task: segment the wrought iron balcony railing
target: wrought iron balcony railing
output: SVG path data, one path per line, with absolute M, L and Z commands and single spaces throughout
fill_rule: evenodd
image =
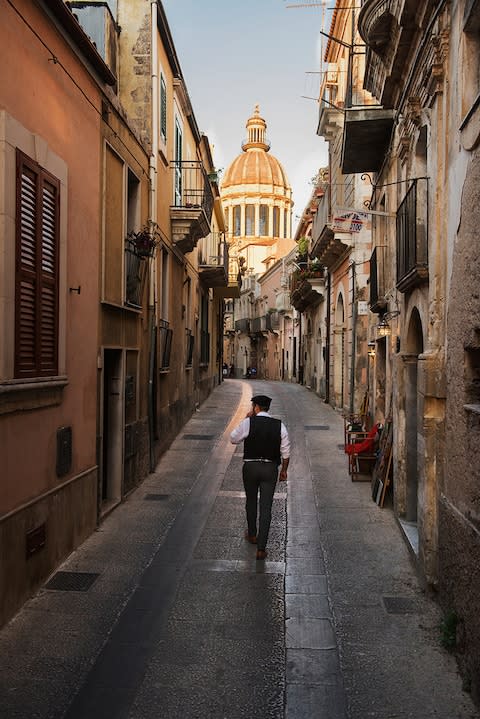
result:
M 385 247 L 376 247 L 373 251 L 370 260 L 370 280 L 369 284 L 370 290 L 370 310 L 375 313 L 380 313 L 384 312 L 387 303 L 385 297 L 385 266 L 384 257 Z
M 178 208 L 202 208 L 209 219 L 211 218 L 214 199 L 208 176 L 202 163 L 196 160 L 183 160 L 172 162 L 175 183 L 174 206 Z
M 174 176 L 174 201 L 170 208 L 170 214 L 172 225 L 173 240 L 182 252 L 187 253 L 193 250 L 199 240 L 209 234 L 214 202 L 214 196 L 208 176 L 202 163 L 195 160 L 175 161 L 171 165 Z
M 250 325 L 250 332 L 253 334 L 260 333 L 272 330 L 272 317 L 270 312 L 268 314 L 252 319 Z
M 235 330 L 244 333 L 249 333 L 250 329 L 250 319 L 248 318 L 243 318 L 235 321 Z
M 130 306 L 138 308 L 142 307 L 142 299 L 148 263 L 146 256 L 139 253 L 134 242 L 128 239 L 125 242 L 125 272 L 126 276 L 125 299 L 125 303 Z
M 205 284 L 210 287 L 225 286 L 228 284 L 229 263 L 228 244 L 223 239 L 223 233 L 212 233 L 205 241 L 206 247 L 201 247 L 198 260 L 200 277 Z M 213 249 L 215 250 L 215 254 L 206 254 Z
M 406 292 L 428 279 L 428 182 L 426 178 L 420 178 L 413 181 L 397 211 L 396 224 L 397 287 L 402 292 Z

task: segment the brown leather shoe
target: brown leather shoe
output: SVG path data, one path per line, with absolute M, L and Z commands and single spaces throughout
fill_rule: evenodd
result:
M 257 550 L 256 557 L 257 560 L 263 560 L 265 559 L 267 555 L 267 551 L 265 550 Z
M 254 535 L 249 535 L 247 530 L 247 532 L 245 532 L 245 538 L 248 542 L 252 544 L 256 544 L 257 542 L 257 537 Z

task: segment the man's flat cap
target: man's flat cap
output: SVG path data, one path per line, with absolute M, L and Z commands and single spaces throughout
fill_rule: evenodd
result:
M 269 397 L 264 395 L 257 395 L 253 397 L 252 398 L 251 402 L 261 407 L 265 407 L 268 409 L 270 406 L 272 400 L 273 399 Z

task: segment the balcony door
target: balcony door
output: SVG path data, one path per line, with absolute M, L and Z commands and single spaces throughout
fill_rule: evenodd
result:
M 345 399 L 345 384 L 344 380 L 345 374 L 345 314 L 343 297 L 340 293 L 338 297 L 337 304 L 335 311 L 334 340 L 333 370 L 334 388 L 334 407 L 343 408 Z
M 175 194 L 175 206 L 180 207 L 182 204 L 182 150 L 183 140 L 182 129 L 177 118 L 175 121 L 175 176 L 174 180 L 175 184 L 174 190 Z

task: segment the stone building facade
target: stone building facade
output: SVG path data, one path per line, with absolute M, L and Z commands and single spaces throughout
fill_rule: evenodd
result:
M 357 413 L 364 404 L 368 381 L 368 301 L 369 261 L 371 250 L 371 222 L 364 203 L 369 197 L 370 187 L 367 175 L 358 173 L 356 168 L 347 161 L 344 138 L 348 121 L 349 106 L 369 106 L 373 101 L 371 95 L 363 89 L 361 82 L 364 58 L 361 53 L 352 53 L 351 49 L 357 42 L 357 30 L 351 20 L 351 11 L 339 7 L 333 14 L 324 59 L 325 66 L 320 93 L 320 109 L 317 133 L 329 143 L 329 166 L 320 185 L 321 189 L 311 233 L 309 256 L 326 268 L 326 290 L 328 307 L 324 313 L 328 323 L 325 339 L 325 349 L 328 365 L 324 370 L 323 386 L 327 402 L 345 414 Z M 361 134 L 348 140 L 359 149 L 363 148 Z M 362 169 L 366 172 L 372 169 L 368 152 L 364 158 L 365 165 Z
M 195 409 L 222 378 L 223 302 L 238 291 L 238 281 L 230 282 L 226 228 L 213 159 L 207 137 L 198 128 L 162 4 L 137 0 L 20 2 L 4 6 L 0 32 L 0 190 L 0 461 L 3 485 L 0 500 L 0 585 L 7 588 L 0 600 L 0 624 L 4 623 L 59 564 L 143 479 Z
M 371 404 L 375 417 L 390 406 L 394 424 L 393 465 L 394 509 L 422 576 L 435 589 L 444 608 L 457 625 L 456 648 L 467 686 L 471 687 L 475 700 L 480 703 L 480 579 L 479 570 L 480 532 L 479 475 L 475 452 L 479 434 L 479 358 L 478 227 L 479 59 L 480 4 L 472 0 L 453 2 L 383 2 L 366 0 L 358 17 L 358 28 L 366 47 L 364 86 L 375 98 L 379 106 L 365 109 L 362 119 L 369 138 L 364 148 L 377 160 L 372 176 L 373 250 L 370 266 L 370 309 L 377 317 L 371 322 L 377 346 Z M 348 132 L 358 118 L 353 112 L 347 114 L 343 153 L 357 173 L 366 170 L 354 145 L 348 145 Z

